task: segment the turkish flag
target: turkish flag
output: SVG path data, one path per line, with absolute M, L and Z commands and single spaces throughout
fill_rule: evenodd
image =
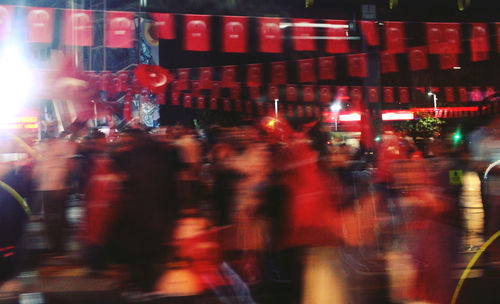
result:
M 377 46 L 380 44 L 379 40 L 379 36 L 376 23 L 378 22 L 374 21 L 359 21 L 359 22 L 363 36 L 366 42 L 369 46 Z
M 394 88 L 392 87 L 383 87 L 383 99 L 384 103 L 394 103 Z
M 294 107 L 292 105 L 288 105 L 287 108 L 287 114 L 285 114 L 289 117 L 293 117 L 294 115 Z
M 454 88 L 452 87 L 445 87 L 445 98 L 446 102 L 455 102 L 455 97 Z
M 10 33 L 11 33 L 14 15 L 14 7 L 9 5 L 0 5 L 0 41 L 5 40 L 10 37 Z
M 173 82 L 172 80 L 171 86 L 171 90 L 173 91 L 180 92 L 179 87 L 179 82 L 178 80 L 174 80 Z M 137 78 L 133 78 L 132 80 L 133 84 L 134 82 L 136 79 Z M 133 85 L 132 86 L 133 88 Z
M 258 115 L 262 116 L 265 115 L 264 104 L 263 102 L 258 102 L 256 103 L 257 107 L 257 111 Z
M 332 100 L 331 94 L 331 90 L 330 86 L 326 85 L 322 85 L 321 87 L 320 85 L 319 95 L 320 93 L 320 102 L 325 103 L 330 103 Z
M 229 66 L 223 66 L 222 69 L 222 76 L 221 87 L 228 88 L 226 87 L 231 87 L 236 80 L 236 67 L 235 65 L 231 65 Z
M 106 17 L 105 46 L 112 48 L 133 48 L 134 32 L 134 12 L 124 12 L 108 11 L 105 15 Z
M 313 110 L 311 106 L 306 106 L 305 109 L 306 116 L 309 117 L 313 116 Z
M 460 23 L 426 23 L 427 40 L 428 48 L 430 54 L 457 54 L 461 52 L 460 27 Z
M 348 94 L 348 90 L 347 86 L 336 86 L 336 100 L 339 100 L 344 103 L 345 102 L 347 102 L 350 98 Z
M 260 91 L 260 87 L 249 87 L 249 96 L 251 100 L 255 100 L 259 99 L 261 94 Z
M 440 68 L 445 70 L 447 69 L 451 69 L 454 67 L 458 66 L 458 55 L 456 54 L 440 54 L 439 56 L 440 64 Z
M 247 86 L 251 87 L 260 86 L 261 84 L 262 64 L 250 64 L 248 65 L 247 66 Z
M 143 88 L 143 86 L 139 79 L 138 78 L 134 76 L 132 79 L 131 83 L 131 87 L 133 91 L 134 94 L 140 94 Z M 99 85 L 100 86 L 101 81 L 100 77 L 96 77 Z M 173 86 L 175 85 L 173 82 Z
M 212 110 L 217 110 L 218 106 L 218 102 L 217 98 L 213 97 L 211 97 L 209 103 L 209 109 Z
M 153 65 L 139 64 L 134 70 L 134 74 L 144 87 L 151 90 L 155 93 L 160 93 L 164 91 L 168 83 L 172 77 L 168 71 L 157 65 Z
M 485 97 L 486 98 L 495 94 L 496 92 L 495 87 L 491 86 L 487 86 L 486 88 Z
M 301 59 L 303 60 L 298 60 L 299 76 L 299 82 L 303 83 L 304 82 L 315 82 L 316 80 L 315 70 L 314 59 Z
M 283 61 L 279 62 L 272 62 L 271 65 L 271 83 L 274 84 L 285 84 L 286 82 L 286 63 Z
M 316 51 L 315 38 L 315 33 L 313 25 L 314 20 L 308 19 L 300 19 L 296 18 L 292 19 L 293 25 L 293 37 L 294 49 L 297 51 Z
M 274 85 L 269 85 L 269 95 L 268 93 L 269 100 L 273 100 L 274 101 L 275 99 L 279 99 L 279 91 L 278 86 Z
M 235 111 L 239 113 L 243 112 L 243 108 L 242 101 L 238 99 L 234 101 Z
M 191 93 L 193 97 L 199 97 L 201 94 L 200 82 L 197 80 L 192 80 L 191 82 L 190 80 L 191 86 Z
M 303 117 L 304 115 L 304 111 L 302 106 L 298 106 L 296 107 L 297 117 Z
M 348 73 L 350 77 L 362 77 L 362 78 L 367 76 L 367 55 L 366 53 L 362 53 L 360 54 L 352 54 L 347 56 L 348 58 Z
M 234 83 L 232 87 L 230 89 L 230 98 L 234 100 L 239 99 L 240 99 L 241 91 L 241 84 L 239 83 Z
M 223 110 L 226 111 L 231 111 L 231 101 L 228 99 L 223 99 Z
M 459 98 L 460 102 L 468 102 L 468 95 L 467 88 L 465 87 L 459 87 L 458 90 L 459 94 Z
M 129 121 L 132 119 L 131 100 L 125 100 L 123 107 L 123 119 L 128 122 Z
M 321 57 L 318 59 L 319 63 L 319 79 L 322 80 L 334 80 L 336 76 L 335 69 L 335 57 L 331 56 L 327 57 Z
M 223 51 L 226 52 L 239 53 L 243 53 L 247 52 L 248 21 L 248 17 L 234 16 L 223 16 Z
M 381 73 L 384 74 L 391 73 L 399 71 L 398 70 L 396 59 L 394 54 L 389 52 L 381 52 L 381 56 L 380 60 L 381 64 Z
M 269 53 L 282 53 L 282 31 L 280 26 L 281 18 L 267 17 L 258 18 L 259 26 L 259 38 L 260 52 Z
M 164 93 L 160 93 L 156 95 L 156 98 L 157 104 L 161 105 L 165 105 L 166 104 L 165 95 Z
M 27 17 L 28 41 L 36 43 L 52 43 L 53 39 L 54 12 L 54 9 L 51 8 L 27 7 Z
M 410 70 L 415 71 L 428 69 L 427 51 L 426 47 L 422 46 L 420 47 L 413 47 L 408 49 L 408 53 L 410 65 Z
M 390 53 L 404 53 L 406 50 L 404 23 L 402 22 L 385 22 L 385 31 L 386 51 Z
M 175 24 L 174 15 L 169 13 L 151 13 L 152 16 L 154 20 L 154 25 L 157 31 L 158 37 L 158 38 L 163 39 L 175 39 Z
M 402 103 L 409 103 L 410 96 L 409 95 L 409 88 L 407 87 L 399 87 L 399 102 Z
M 368 87 L 368 102 L 372 103 L 376 103 L 379 102 L 379 98 L 378 87 Z
M 191 51 L 208 51 L 211 49 L 210 44 L 210 15 L 184 15 L 184 29 L 185 33 L 184 42 L 184 49 Z
M 349 53 L 350 51 L 348 39 L 349 37 L 349 28 L 348 21 L 340 20 L 326 20 L 326 27 L 327 25 L 326 34 L 326 53 Z
M 471 100 L 474 102 L 479 102 L 483 100 L 483 94 L 480 87 L 473 87 L 472 89 L 471 96 Z
M 197 99 L 197 108 L 201 110 L 204 109 L 205 109 L 205 97 L 203 96 L 199 96 Z
M 470 45 L 472 57 L 472 61 L 481 61 L 489 59 L 489 54 L 488 56 L 489 48 L 487 23 L 471 23 L 471 34 Z
M 313 102 L 315 98 L 314 90 L 314 86 L 312 85 L 304 85 L 302 95 L 303 93 L 303 101 L 306 102 Z
M 297 87 L 296 85 L 288 84 L 286 87 L 286 101 L 291 102 L 296 102 L 298 99 L 298 94 Z
M 180 104 L 180 92 L 178 91 L 173 91 L 172 89 L 171 96 L 171 104 L 175 106 L 181 105 Z
M 253 112 L 253 106 L 251 101 L 246 101 L 245 104 L 245 110 L 247 114 L 252 114 Z
M 216 81 L 212 82 L 212 88 L 210 92 L 210 95 L 211 97 L 220 98 L 220 92 L 221 84 L 222 83 Z
M 189 82 L 190 69 L 188 68 L 184 68 L 182 69 L 178 69 L 177 72 L 177 78 L 179 82 L 179 85 L 178 90 L 182 91 L 187 90 L 188 90 Z
M 360 110 L 361 108 L 361 103 L 363 99 L 363 94 L 362 87 L 360 86 L 352 86 L 350 89 L 350 94 L 351 98 L 352 106 L 355 110 Z
M 200 89 L 211 89 L 212 87 L 213 72 L 213 68 L 211 67 L 203 67 L 199 69 L 199 73 Z
M 93 46 L 93 33 L 94 29 L 93 12 L 89 10 L 64 10 L 63 21 L 63 27 L 62 29 L 63 37 L 62 41 L 64 45 L 87 46 Z

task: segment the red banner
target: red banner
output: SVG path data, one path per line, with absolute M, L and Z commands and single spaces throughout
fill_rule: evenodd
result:
M 372 46 L 377 46 L 380 44 L 379 40 L 379 36 L 377 28 L 377 22 L 375 21 L 359 21 L 360 27 L 367 45 Z
M 331 56 L 327 57 L 320 57 L 319 60 L 319 79 L 322 80 L 334 80 L 336 76 L 335 69 L 335 57 Z
M 337 100 L 344 103 L 345 101 L 346 103 L 349 99 L 348 90 L 347 86 L 336 86 L 336 100 Z
M 420 46 L 422 47 L 413 47 L 408 49 L 408 53 L 410 65 L 410 70 L 413 71 L 424 70 L 428 68 L 427 54 L 427 50 L 426 47 Z
M 261 86 L 261 81 L 262 75 L 261 77 L 262 71 L 262 64 L 258 63 L 259 64 L 251 64 L 247 65 L 247 86 L 251 87 L 260 86 Z
M 315 98 L 314 94 L 315 90 L 314 91 L 314 86 L 310 85 L 304 85 L 303 88 L 303 101 L 306 102 L 313 102 Z
M 184 29 L 185 33 L 184 42 L 184 49 L 191 51 L 208 51 L 211 49 L 210 44 L 210 16 L 206 15 L 184 15 Z
M 402 103 L 409 103 L 410 99 L 409 92 L 409 88 L 407 87 L 399 87 L 399 102 Z
M 188 90 L 189 82 L 189 78 L 190 70 L 189 68 L 185 68 L 183 69 L 178 69 L 177 72 L 177 78 L 179 82 L 178 90 L 182 91 L 187 90 Z
M 260 98 L 260 87 L 249 87 L 249 96 L 251 100 L 256 100 Z
M 212 90 L 210 92 L 210 97 L 219 98 L 220 98 L 220 93 L 221 83 L 216 81 L 212 82 Z
M 217 110 L 218 106 L 217 98 L 213 97 L 211 99 L 210 97 L 209 105 L 209 109 L 212 110 Z
M 253 105 L 251 101 L 246 101 L 245 104 L 245 110 L 247 114 L 251 115 L 253 112 Z
M 348 58 L 348 73 L 350 77 L 361 77 L 363 78 L 367 76 L 367 55 L 363 53 L 361 54 L 352 54 L 347 56 Z
M 185 94 L 184 97 L 184 102 L 183 104 L 185 108 L 192 108 L 192 96 L 189 94 Z
M 298 99 L 298 94 L 297 87 L 296 85 L 288 84 L 286 87 L 286 100 L 290 102 L 296 102 Z
M 274 84 L 285 84 L 286 82 L 286 63 L 282 61 L 283 62 L 272 62 L 271 65 L 271 83 Z
M 480 87 L 473 87 L 471 93 L 471 100 L 474 102 L 479 102 L 483 100 L 483 92 L 482 92 Z
M 11 33 L 14 14 L 14 7 L 9 5 L 0 5 L 0 41 L 5 40 L 9 37 Z
M 460 87 L 458 88 L 459 96 L 459 101 L 462 102 L 467 102 L 468 100 L 468 95 L 467 88 L 465 87 Z
M 234 100 L 239 99 L 240 99 L 241 91 L 241 84 L 239 83 L 235 83 L 230 89 L 230 98 Z
M 93 46 L 93 33 L 94 29 L 93 12 L 89 10 L 64 10 L 63 21 L 63 27 L 62 29 L 63 37 L 62 41 L 64 45 L 89 46 Z
M 199 97 L 201 94 L 200 82 L 198 80 L 195 80 L 191 81 L 191 93 L 193 97 Z
M 314 59 L 301 59 L 303 60 L 298 60 L 299 80 L 299 82 L 303 83 L 306 82 L 315 82 L 316 80 L 314 61 Z
M 470 44 L 472 61 L 481 61 L 489 59 L 489 54 L 488 56 L 489 48 L 487 23 L 472 23 L 471 28 L 471 35 Z
M 396 59 L 394 54 L 389 52 L 381 52 L 381 60 L 380 58 L 381 64 L 381 73 L 384 74 L 391 73 L 399 71 L 398 70 Z
M 105 46 L 112 48 L 133 48 L 134 30 L 134 12 L 118 12 L 108 11 L 106 13 L 106 17 Z
M 460 23 L 426 23 L 427 41 L 428 46 L 428 50 L 430 54 L 458 54 L 461 52 Z
M 222 76 L 221 87 L 231 87 L 234 83 L 236 80 L 236 67 L 235 65 L 232 65 L 228 66 L 223 66 L 222 69 Z
M 199 96 L 197 99 L 197 109 L 203 110 L 204 108 L 205 110 L 205 97 L 203 96 Z
M 392 87 L 384 87 L 383 90 L 383 102 L 386 103 L 394 103 L 394 88 Z
M 404 27 L 404 22 L 385 22 L 385 34 L 386 48 L 387 52 L 392 53 L 404 53 L 406 50 L 405 34 Z
M 200 83 L 200 89 L 211 89 L 212 87 L 213 72 L 213 68 L 211 67 L 203 67 L 199 69 L 200 71 L 199 77 Z
M 368 102 L 373 103 L 377 103 L 379 102 L 379 98 L 378 87 L 368 87 Z
M 332 101 L 331 92 L 331 87 L 327 85 L 322 85 L 324 86 L 320 86 L 319 92 L 320 96 L 320 99 L 319 97 L 321 103 L 329 103 Z
M 223 16 L 223 52 L 242 53 L 247 52 L 247 46 L 248 24 L 248 18 L 239 16 Z
M 348 40 L 349 36 L 349 28 L 348 21 L 340 20 L 326 20 L 327 29 L 326 30 L 327 41 L 326 42 L 326 53 L 349 53 L 350 49 Z
M 456 54 L 440 54 L 439 57 L 440 65 L 440 69 L 452 69 L 457 66 L 458 66 L 458 55 Z
M 352 86 L 350 89 L 351 103 L 351 107 L 355 110 L 359 110 L 361 109 L 361 105 L 363 98 L 363 91 L 361 86 Z
M 315 38 L 315 32 L 313 26 L 314 20 L 308 19 L 300 19 L 296 18 L 292 19 L 293 25 L 293 39 L 294 49 L 297 51 L 316 51 Z
M 446 102 L 455 102 L 455 98 L 454 89 L 453 87 L 445 87 L 445 98 Z
M 175 39 L 176 35 L 175 34 L 175 18 L 173 14 L 167 13 L 151 13 L 152 16 L 154 20 L 154 24 L 156 28 L 159 40 L 160 39 Z
M 243 108 L 242 101 L 238 99 L 234 101 L 235 111 L 239 113 L 243 112 Z
M 281 19 L 279 18 L 266 17 L 258 18 L 259 26 L 259 48 L 260 52 L 269 53 L 282 53 L 282 31 L 280 27 Z
M 29 42 L 40 43 L 52 43 L 53 39 L 54 10 L 55 9 L 50 8 L 29 7 L 27 10 L 27 18 L 28 40 Z
M 223 99 L 223 111 L 231 111 L 231 101 L 228 99 Z
M 278 86 L 274 85 L 269 85 L 269 89 L 268 96 L 269 100 L 270 100 L 274 101 L 275 99 L 279 99 L 279 91 Z
M 171 96 L 171 104 L 175 106 L 176 106 L 180 105 L 180 101 L 179 99 L 180 97 L 180 93 L 177 91 L 173 91 L 172 89 Z

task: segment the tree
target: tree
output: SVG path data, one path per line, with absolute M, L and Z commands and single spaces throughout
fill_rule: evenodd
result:
M 435 136 L 435 134 L 440 132 L 444 123 L 441 119 L 434 117 L 429 114 L 416 114 L 419 116 L 415 119 L 407 122 L 403 124 L 399 127 L 400 131 L 405 133 L 410 136 L 414 138 L 420 137 L 423 138 L 427 138 Z

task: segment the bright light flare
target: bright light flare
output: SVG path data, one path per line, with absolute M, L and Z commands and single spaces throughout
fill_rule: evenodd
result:
M 0 123 L 3 122 L 16 115 L 20 112 L 33 94 L 35 78 L 33 72 L 26 63 L 27 59 L 23 55 L 20 49 L 14 46 L 9 46 L 4 49 L 0 56 L 0 102 L 1 106 L 0 115 Z

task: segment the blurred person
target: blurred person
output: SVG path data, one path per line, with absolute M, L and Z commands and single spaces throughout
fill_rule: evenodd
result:
M 199 179 L 202 157 L 202 148 L 201 143 L 197 140 L 196 135 L 194 130 L 189 129 L 185 129 L 181 130 L 179 137 L 175 142 L 175 144 L 178 148 L 179 154 L 183 167 L 179 173 L 178 184 L 180 198 L 187 208 L 194 205 L 198 199 L 199 200 L 202 193 L 201 188 L 202 186 Z
M 34 170 L 34 177 L 36 181 L 37 198 L 33 207 L 33 214 L 44 219 L 46 226 L 50 249 L 50 253 L 60 256 L 64 253 L 64 246 L 66 218 L 66 201 L 68 196 L 70 172 L 74 169 L 74 162 L 73 157 L 78 146 L 72 141 L 67 139 L 67 134 L 63 133 L 57 138 L 51 138 L 41 143 L 39 146 L 41 156 L 37 159 Z

